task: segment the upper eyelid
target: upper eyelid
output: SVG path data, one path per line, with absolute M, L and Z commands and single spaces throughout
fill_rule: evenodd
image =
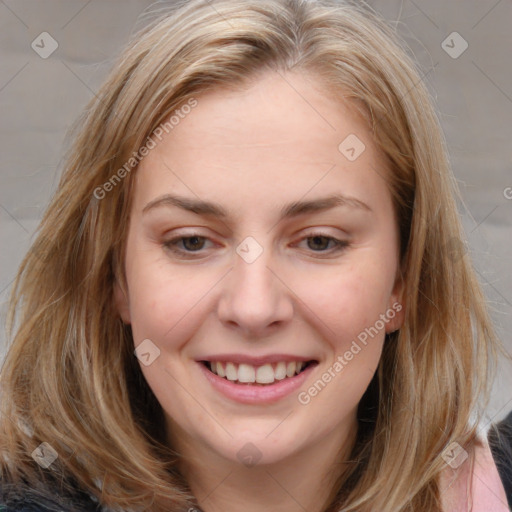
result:
M 196 237 L 203 238 L 210 240 L 213 238 L 209 236 L 196 231 L 188 233 L 182 233 L 171 236 L 168 241 L 171 241 L 179 239 Z M 343 236 L 339 237 L 326 232 L 322 232 L 320 229 L 316 231 L 312 231 L 301 235 L 299 239 L 303 239 L 316 236 L 322 236 L 328 238 L 337 239 L 342 241 Z M 348 235 L 343 235 L 347 238 L 348 238 Z M 163 238 L 166 238 L 165 234 Z
M 333 248 L 337 246 L 344 245 L 348 245 L 349 241 L 342 237 L 337 237 L 324 232 L 318 231 L 314 231 L 304 234 L 298 238 L 298 242 L 301 242 L 309 238 L 318 237 L 322 237 L 327 238 L 334 241 L 335 245 Z M 197 237 L 198 238 L 202 238 L 215 244 L 209 236 L 203 235 L 197 232 L 192 232 L 177 235 L 164 242 L 164 245 L 170 245 L 180 241 L 184 239 Z M 185 253 L 194 254 L 194 252 L 198 253 L 202 251 L 202 249 L 195 251 L 189 251 L 180 248 L 175 250 Z M 312 251 L 315 252 L 328 252 L 326 251 Z
M 342 231 L 345 233 L 342 235 L 334 235 L 328 232 L 324 231 L 326 229 L 330 226 L 326 226 L 322 227 L 314 227 L 304 228 L 299 231 L 310 230 L 300 236 L 303 238 L 306 238 L 312 236 L 323 236 L 331 238 L 337 238 L 344 237 L 348 238 L 348 233 L 340 228 L 335 228 L 331 226 L 330 229 L 337 229 L 338 231 Z M 175 231 L 180 231 L 180 229 L 195 229 L 198 231 L 193 231 L 182 233 L 175 234 L 171 236 L 171 239 L 183 238 L 187 238 L 196 236 L 211 239 L 210 235 L 203 234 L 198 230 L 204 227 L 195 227 L 188 228 L 184 227 L 182 228 L 176 228 L 169 231 L 163 234 L 164 239 L 169 233 L 169 235 Z M 203 228 L 209 230 L 206 226 Z M 294 239 L 296 236 L 294 234 Z

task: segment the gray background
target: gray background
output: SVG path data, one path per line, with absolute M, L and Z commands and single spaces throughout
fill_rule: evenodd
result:
M 423 78 L 434 96 L 448 142 L 452 164 L 465 204 L 461 212 L 469 243 L 468 248 L 487 296 L 498 333 L 512 353 L 512 235 L 512 173 L 512 146 L 510 125 L 512 120 L 512 2 L 508 0 L 415 0 L 378 0 L 369 3 L 395 25 L 410 47 L 421 68 Z M 161 5 L 145 0 L 0 0 L 0 127 L 1 131 L 0 204 L 0 323 L 3 327 L 8 296 L 15 273 L 58 180 L 65 133 L 85 104 L 95 93 L 118 53 L 135 27 L 139 28 L 145 22 L 138 17 L 149 7 Z M 499 419 L 512 409 L 512 364 L 502 359 L 489 411 L 489 419 Z M 47 32 L 59 43 L 56 51 L 46 59 L 41 58 L 30 46 L 42 32 Z M 467 50 L 455 59 L 441 47 L 446 39 L 452 53 L 462 48 L 460 40 L 446 38 L 453 32 L 458 32 L 468 44 Z M 2 327 L 0 337 L 0 359 L 5 350 L 5 335 Z

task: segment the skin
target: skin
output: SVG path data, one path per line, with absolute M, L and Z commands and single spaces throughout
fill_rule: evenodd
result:
M 149 338 L 161 353 L 149 366 L 141 365 L 142 372 L 165 412 L 169 442 L 182 456 L 181 468 L 204 512 L 240 510 L 321 511 L 333 490 L 334 481 L 344 470 L 343 460 L 348 456 L 357 432 L 356 408 L 378 365 L 386 334 L 401 327 L 404 310 L 396 314 L 306 406 L 297 401 L 297 391 L 273 404 L 260 405 L 236 403 L 214 390 L 202 374 L 195 359 L 206 354 L 241 353 L 255 356 L 282 353 L 307 357 L 319 362 L 300 390 L 306 390 L 346 352 L 360 333 L 372 325 L 401 298 L 402 288 L 398 275 L 398 230 L 389 190 L 382 176 L 389 171 L 362 117 L 340 96 L 335 99 L 314 79 L 303 73 L 264 73 L 244 89 L 219 89 L 197 96 L 198 104 L 142 161 L 137 171 L 129 228 L 125 263 L 127 292 L 115 286 L 115 300 L 122 319 L 131 325 L 136 346 Z M 280 209 L 291 202 L 317 199 L 337 193 L 352 197 L 367 205 L 368 209 L 347 204 L 280 220 Z M 146 206 L 166 193 L 219 203 L 230 215 L 222 219 L 186 211 L 175 206 L 156 206 L 142 213 Z M 250 235 L 264 250 L 254 262 L 248 263 L 235 252 L 238 245 Z M 365 150 L 352 162 L 337 147 L 351 133 L 365 144 Z M 257 465 L 246 468 L 236 455 L 250 441 L 262 456 Z M 207 237 L 199 251 L 190 250 L 198 240 L 178 240 L 174 245 L 182 254 L 174 253 L 165 245 L 171 238 L 193 236 Z M 337 251 L 329 240 L 309 238 L 313 232 L 348 242 L 349 246 Z

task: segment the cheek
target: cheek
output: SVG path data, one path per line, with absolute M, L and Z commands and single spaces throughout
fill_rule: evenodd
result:
M 354 413 L 378 366 L 385 338 L 385 325 L 380 316 L 386 313 L 391 285 L 381 266 L 369 264 L 348 268 L 339 275 L 325 280 L 322 286 L 314 288 L 315 292 L 309 295 L 308 307 L 315 313 L 310 316 L 310 322 L 329 346 L 324 363 L 316 379 L 309 387 L 302 389 L 298 399 L 301 404 L 313 403 L 318 411 L 331 411 L 330 422 L 340 421 Z M 321 425 L 317 428 L 326 428 L 326 425 Z
M 148 338 L 157 340 L 159 345 L 179 345 L 181 339 L 185 338 L 187 332 L 195 325 L 197 326 L 197 319 L 202 313 L 202 301 L 211 287 L 206 283 L 184 282 L 178 279 L 166 280 L 159 279 L 152 282 L 148 280 L 139 282 L 131 291 L 134 298 L 131 303 L 132 330 L 134 335 L 135 343 L 141 339 Z
M 310 312 L 310 319 L 323 331 L 324 335 L 337 350 L 345 350 L 357 337 L 364 338 L 364 333 L 376 325 L 382 332 L 374 338 L 383 338 L 384 334 L 381 322 L 377 323 L 381 315 L 385 313 L 388 307 L 392 284 L 389 272 L 379 262 L 373 263 L 368 261 L 357 265 L 349 265 L 334 272 L 302 281 L 302 291 L 297 294 L 305 298 L 304 302 Z
M 197 316 L 200 315 L 208 292 L 215 284 L 214 276 L 206 276 L 194 270 L 181 270 L 174 268 L 171 272 L 165 260 L 159 256 L 155 258 L 154 251 L 133 251 L 127 263 L 127 274 L 130 297 L 130 313 L 133 336 L 136 345 L 144 339 L 149 338 L 159 345 L 178 345 L 194 323 L 197 325 Z

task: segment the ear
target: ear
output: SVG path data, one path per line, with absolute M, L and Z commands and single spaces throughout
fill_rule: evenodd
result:
M 120 285 L 117 278 L 114 283 L 114 301 L 115 307 L 122 319 L 125 324 L 130 324 L 131 322 L 129 302 L 127 295 Z
M 386 333 L 388 334 L 398 330 L 402 327 L 405 317 L 405 311 L 404 294 L 405 284 L 401 272 L 398 270 L 397 275 L 392 292 L 389 299 L 388 308 L 389 313 L 388 315 L 389 321 L 386 325 Z

